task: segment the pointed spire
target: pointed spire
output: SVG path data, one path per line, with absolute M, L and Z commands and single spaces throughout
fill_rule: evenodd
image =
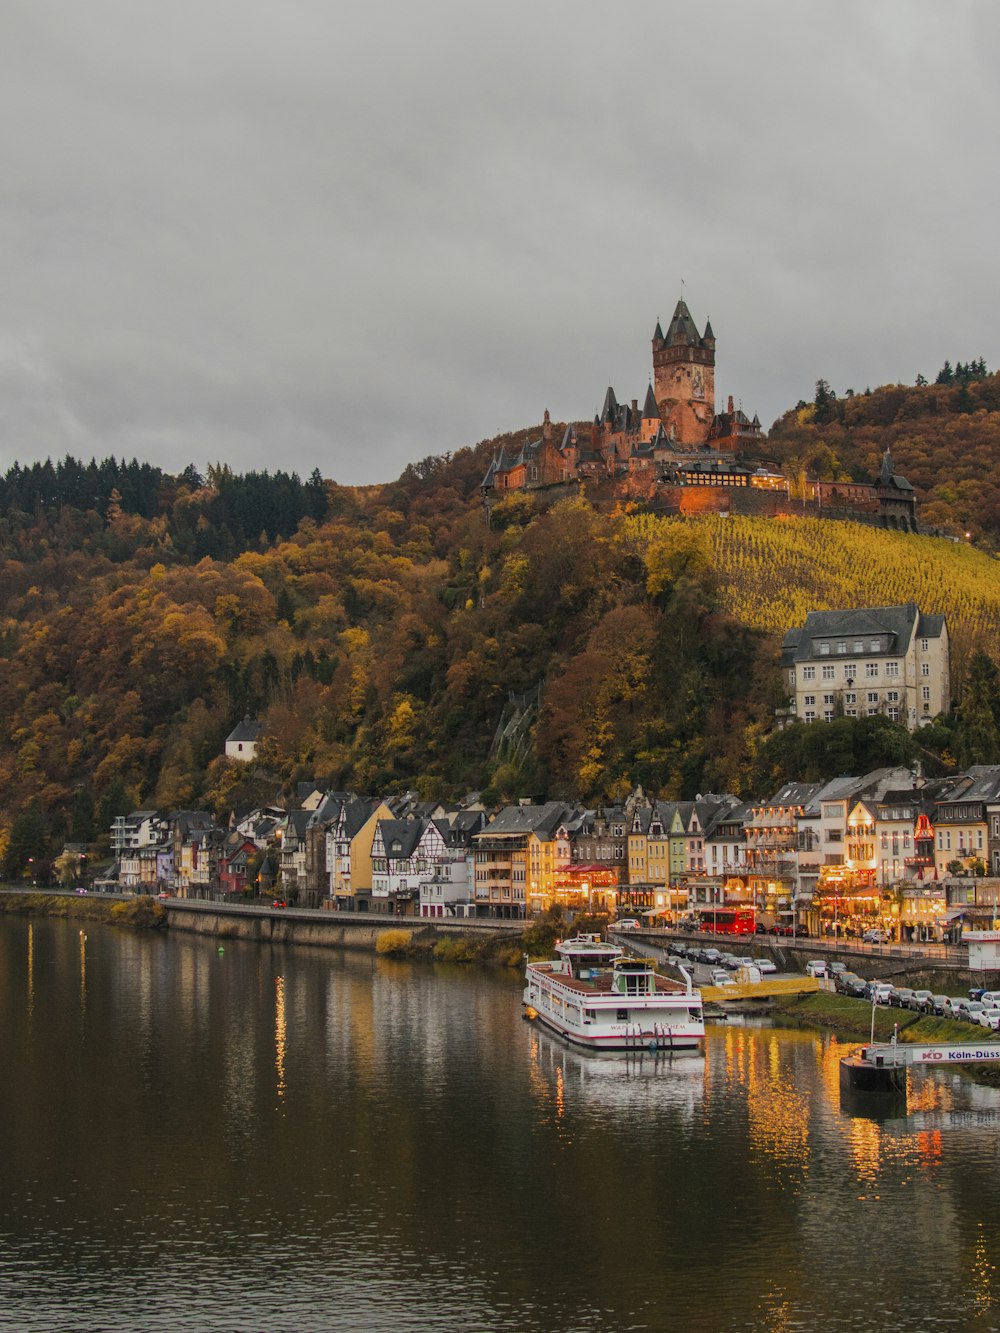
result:
M 660 420 L 660 412 L 656 400 L 652 385 L 647 386 L 647 392 L 643 408 L 642 415 L 643 420 Z
M 662 342 L 664 337 L 661 326 L 660 321 L 658 316 L 653 338 L 653 342 Z
M 610 423 L 614 422 L 618 413 L 618 403 L 613 388 L 609 385 L 600 416 L 600 420 Z
M 890 448 L 887 446 L 884 453 L 881 468 L 879 481 L 882 486 L 890 485 L 894 474 L 894 468 Z
M 678 301 L 664 341 L 669 345 L 687 344 L 692 345 L 700 344 L 701 340 L 684 298 Z
M 712 329 L 710 318 L 709 318 L 706 323 L 705 331 L 703 337 L 703 341 L 707 342 L 710 341 L 715 342 L 715 337 L 714 332 Z

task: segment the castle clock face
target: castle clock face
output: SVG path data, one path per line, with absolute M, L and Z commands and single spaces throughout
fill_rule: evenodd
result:
M 700 399 L 704 399 L 705 394 L 703 376 L 700 369 L 696 369 L 693 377 L 692 390 L 693 397 Z

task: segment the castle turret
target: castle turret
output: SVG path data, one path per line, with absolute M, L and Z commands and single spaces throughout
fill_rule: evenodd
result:
M 708 322 L 704 336 L 700 334 L 683 298 L 677 304 L 669 326 L 659 345 L 655 336 L 653 350 L 654 392 L 662 420 L 673 429 L 677 440 L 683 444 L 698 445 L 707 440 L 714 415 L 715 336 Z

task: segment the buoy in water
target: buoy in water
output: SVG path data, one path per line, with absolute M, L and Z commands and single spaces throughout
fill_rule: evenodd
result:
M 219 946 L 217 951 L 220 955 L 224 954 L 225 951 L 223 946 Z

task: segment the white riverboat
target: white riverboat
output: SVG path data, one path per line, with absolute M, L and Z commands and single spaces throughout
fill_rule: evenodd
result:
M 527 964 L 523 1000 L 526 1016 L 539 1021 L 579 1047 L 600 1051 L 639 1050 L 663 1051 L 697 1048 L 705 1034 L 701 996 L 685 970 L 683 984 L 657 973 L 652 960 L 628 955 L 618 946 L 602 942 L 597 935 L 579 935 L 556 944 L 557 959 Z

